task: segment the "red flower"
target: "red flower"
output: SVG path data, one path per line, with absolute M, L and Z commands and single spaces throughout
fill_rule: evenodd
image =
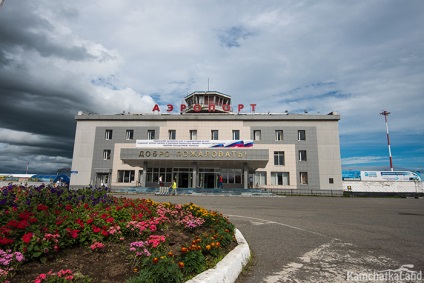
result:
M 85 226 L 83 221 L 80 219 L 78 219 L 74 221 L 78 224 L 80 224 L 78 225 L 82 228 L 84 228 L 84 226 Z
M 65 208 L 67 211 L 73 210 L 72 209 L 72 205 L 68 204 L 67 204 Z
M 95 219 L 91 218 L 86 221 L 87 224 L 91 224 L 94 220 Z
M 0 234 L 3 234 L 4 236 L 8 236 L 11 230 L 12 229 L 5 227 L 7 226 L 4 226 L 0 227 Z
M 102 232 L 102 235 L 107 236 L 110 234 L 105 230 L 102 230 L 101 234 Z
M 78 237 L 78 233 L 81 231 L 76 229 L 75 230 L 68 228 L 67 229 L 67 230 L 71 237 L 74 239 Z
M 31 218 L 29 219 L 30 223 L 34 223 L 38 221 L 37 220 L 36 218 Z
M 13 243 L 14 241 L 13 239 L 9 239 L 4 237 L 0 237 L 0 245 L 7 245 Z
M 24 243 L 28 243 L 30 242 L 33 235 L 33 234 L 34 233 L 30 232 L 25 234 L 22 236 L 22 239 Z
M 86 209 L 90 208 L 89 207 L 89 206 L 86 202 L 84 205 L 85 210 Z
M 40 203 L 37 207 L 37 210 L 40 211 L 47 211 L 48 210 L 48 206 L 41 204 Z
M 102 229 L 95 226 L 93 226 L 92 229 L 94 233 L 99 233 L 101 230 Z
M 26 220 L 21 220 L 16 227 L 16 228 L 20 229 L 24 229 L 29 226 L 29 222 Z
M 17 228 L 19 222 L 15 220 L 11 220 L 7 223 L 7 227 L 8 226 L 12 227 Z
M 30 218 L 31 214 L 28 212 L 26 211 L 21 213 L 17 216 L 21 219 L 24 220 L 28 220 Z
M 110 217 L 106 219 L 106 222 L 109 223 L 113 223 L 114 222 L 114 218 L 112 217 Z

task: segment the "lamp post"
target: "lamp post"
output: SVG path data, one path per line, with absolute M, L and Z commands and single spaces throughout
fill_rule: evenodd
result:
M 393 167 L 391 151 L 390 144 L 389 132 L 388 125 L 388 115 L 391 113 L 383 109 L 383 111 L 379 114 L 382 115 L 385 117 L 386 130 L 388 145 L 389 156 L 390 164 L 390 170 L 393 171 Z

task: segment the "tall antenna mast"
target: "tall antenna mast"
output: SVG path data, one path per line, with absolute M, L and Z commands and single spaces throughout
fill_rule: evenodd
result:
M 379 114 L 382 115 L 385 117 L 386 130 L 388 145 L 389 156 L 390 164 L 390 170 L 393 171 L 393 167 L 391 151 L 390 144 L 389 132 L 388 125 L 388 115 L 391 113 L 383 109 L 383 111 Z

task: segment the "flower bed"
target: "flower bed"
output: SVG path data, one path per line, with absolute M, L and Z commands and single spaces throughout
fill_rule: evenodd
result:
M 133 199 L 110 197 L 106 188 L 71 190 L 65 188 L 8 186 L 0 189 L 0 282 L 136 282 L 183 282 L 212 267 L 230 250 L 237 244 L 234 237 L 234 225 L 219 213 L 214 211 L 209 211 L 194 204 L 157 203 L 147 199 Z

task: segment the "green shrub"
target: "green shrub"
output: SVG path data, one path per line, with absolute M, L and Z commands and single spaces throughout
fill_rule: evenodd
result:
M 183 275 L 180 269 L 173 259 L 168 257 L 161 257 L 159 258 L 147 258 L 143 268 L 140 271 L 138 275 L 127 280 L 126 283 L 179 283 L 183 282 Z M 147 263 L 147 261 L 153 261 L 153 264 Z

